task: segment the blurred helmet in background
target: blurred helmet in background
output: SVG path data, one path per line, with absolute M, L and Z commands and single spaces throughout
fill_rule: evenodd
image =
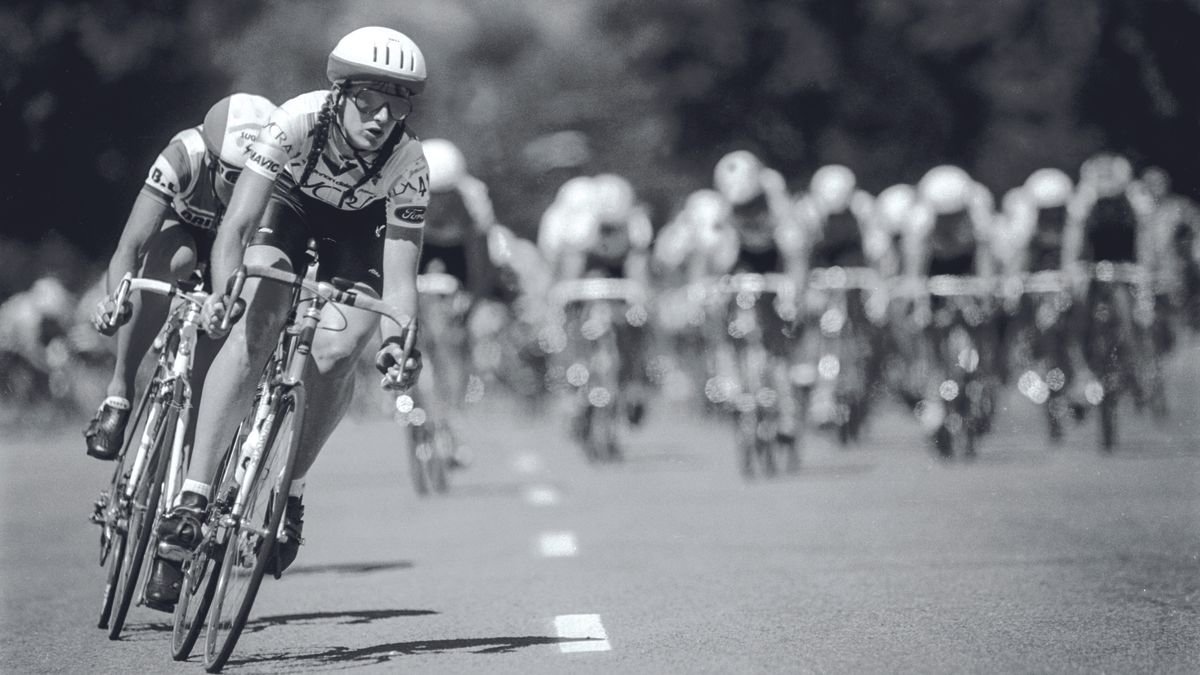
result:
M 202 136 L 209 155 L 217 159 L 212 165 L 216 175 L 213 187 L 220 201 L 225 204 L 229 203 L 237 179 L 246 162 L 248 148 L 275 109 L 275 105 L 265 97 L 244 93 L 235 93 L 220 100 L 209 109 L 205 116 L 202 131 Z
M 710 189 L 700 189 L 689 194 L 685 201 L 682 212 L 690 229 L 695 230 L 700 230 L 715 227 L 729 215 L 729 203 L 717 191 Z
M 615 174 L 598 174 L 593 179 L 593 184 L 595 204 L 595 213 L 597 220 L 601 223 L 622 223 L 628 221 L 633 213 L 635 205 L 635 195 L 632 185 L 624 178 Z
M 966 208 L 970 198 L 973 182 L 965 170 L 955 165 L 939 165 L 929 170 L 918 183 L 918 192 L 921 198 L 939 215 L 957 212 Z
M 856 187 L 856 178 L 853 172 L 847 167 L 840 165 L 827 165 L 819 168 L 813 175 L 810 182 L 810 192 L 821 204 L 826 212 L 833 213 L 840 212 L 848 208 Z
M 1132 167 L 1128 159 L 1120 155 L 1112 153 L 1100 153 L 1088 159 L 1082 164 L 1080 172 L 1080 181 L 1091 186 L 1099 198 L 1115 197 L 1123 193 L 1132 181 L 1133 175 Z
M 1156 166 L 1152 166 L 1147 168 L 1142 172 L 1141 181 L 1151 196 L 1157 198 L 1161 198 L 1167 196 L 1170 192 L 1170 188 L 1171 184 L 1169 175 L 1163 168 Z
M 875 201 L 875 211 L 878 222 L 882 228 L 890 233 L 897 233 L 901 232 L 917 199 L 917 192 L 914 187 L 906 184 L 896 184 L 885 189 L 878 195 Z
M 467 174 L 465 157 L 459 149 L 450 141 L 443 139 L 431 139 L 422 141 L 421 145 L 429 168 L 429 189 L 433 192 L 445 192 L 457 187 Z
M 739 150 L 727 154 L 718 161 L 714 170 L 714 187 L 731 205 L 738 206 L 744 204 L 758 197 L 763 192 L 761 175 L 764 168 L 761 162 L 752 152 Z
M 425 85 L 427 76 L 425 58 L 416 44 L 404 34 L 390 28 L 371 26 L 357 29 L 344 36 L 337 44 L 328 56 L 326 74 L 331 83 L 353 80 L 364 80 L 392 83 L 405 89 L 412 94 L 420 94 Z
M 1025 191 L 1036 207 L 1040 209 L 1054 208 L 1064 206 L 1070 201 L 1074 188 L 1073 182 L 1065 172 L 1055 168 L 1043 168 L 1034 172 L 1028 177 L 1023 186 Z
M 559 188 L 554 201 L 554 207 L 571 211 L 591 209 L 596 193 L 593 180 L 590 176 L 578 176 L 565 181 Z

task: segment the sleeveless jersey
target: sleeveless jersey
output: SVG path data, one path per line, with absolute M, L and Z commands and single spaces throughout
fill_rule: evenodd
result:
M 977 243 L 974 227 L 968 210 L 964 209 L 953 213 L 937 215 L 929 235 L 931 255 L 929 274 L 955 274 L 968 275 L 973 274 Z
M 429 200 L 428 170 L 419 140 L 407 129 L 392 132 L 403 134 L 385 165 L 371 180 L 359 185 L 377 154 L 357 152 L 351 147 L 340 128 L 340 122 L 336 120 L 330 124 L 326 143 L 305 183 L 297 186 L 300 192 L 341 210 L 358 211 L 379 200 L 386 199 L 386 223 L 390 226 L 422 229 Z M 298 184 L 305 171 L 305 166 L 313 141 L 320 111 L 328 92 L 314 91 L 291 99 L 275 110 L 248 150 L 247 169 L 273 180 L 282 174 L 286 182 Z
M 1067 214 L 1067 206 L 1060 206 L 1050 208 L 1038 209 L 1035 228 L 1028 245 L 1029 249 L 1030 271 L 1035 272 L 1059 269 L 1062 263 L 1062 246 Z
M 735 270 L 763 274 L 782 271 L 782 259 L 774 236 L 775 220 L 765 192 L 751 201 L 733 207 L 730 219 L 731 224 L 737 234 L 739 247 Z
M 173 209 L 183 223 L 208 231 L 215 231 L 223 207 L 216 194 L 213 182 L 215 177 L 214 172 L 205 159 L 206 149 L 199 125 L 176 134 L 154 161 L 142 188 L 143 192 Z
M 1085 221 L 1085 228 L 1087 240 L 1094 261 L 1136 262 L 1137 217 L 1128 198 L 1123 195 L 1098 199 L 1091 209 Z

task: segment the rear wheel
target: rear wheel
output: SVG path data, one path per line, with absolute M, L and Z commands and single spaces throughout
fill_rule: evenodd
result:
M 215 593 L 208 615 L 205 652 L 205 665 L 208 672 L 220 672 L 236 646 L 267 568 L 274 563 L 274 548 L 285 513 L 304 409 L 304 389 L 297 387 L 283 396 L 275 405 L 276 409 L 256 473 L 245 476 L 241 492 L 244 496 L 241 513 L 229 527 Z
M 133 499 L 130 505 L 126 538 L 133 537 L 132 541 L 125 541 L 124 554 L 114 593 L 115 605 L 109 628 L 109 638 L 113 640 L 119 639 L 127 614 L 139 585 L 138 581 L 146 560 L 153 557 L 153 551 L 149 550 L 164 479 L 168 463 L 169 448 L 175 427 L 176 410 L 172 406 L 157 404 L 148 417 L 148 424 L 153 425 L 148 431 L 154 439 L 146 459 L 147 463 L 134 490 Z

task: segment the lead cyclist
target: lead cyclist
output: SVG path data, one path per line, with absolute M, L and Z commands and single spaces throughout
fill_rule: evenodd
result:
M 364 27 L 343 36 L 328 56 L 326 74 L 333 87 L 292 98 L 277 109 L 249 148 L 247 169 L 237 181 L 225 220 L 214 244 L 212 272 L 215 289 L 223 289 L 241 263 L 304 273 L 308 239 L 317 242 L 319 282 L 339 277 L 353 282 L 354 290 L 386 301 L 412 317 L 417 312 L 416 274 L 429 195 L 427 167 L 421 144 L 406 122 L 426 79 L 426 59 L 409 37 L 388 27 Z M 199 411 L 193 456 L 178 503 L 160 523 L 160 552 L 176 560 L 200 543 L 202 521 L 222 453 L 230 444 L 237 424 L 252 402 L 258 378 L 275 345 L 287 317 L 289 289 L 250 278 L 239 301 L 232 303 L 215 293 L 205 307 L 206 330 L 219 336 L 225 313 L 244 313 L 217 354 Z M 379 371 L 392 374 L 384 383 L 406 389 L 416 382 L 421 366 L 419 351 L 401 365 L 405 335 L 400 328 L 359 309 L 346 308 L 325 314 L 315 340 L 306 385 L 313 404 L 305 416 L 284 523 L 287 536 L 270 571 L 278 575 L 294 561 L 300 542 L 305 476 L 352 399 L 356 357 L 378 333 L 384 336 L 374 362 Z M 173 605 L 178 598 L 182 576 L 180 563 L 162 559 L 154 567 L 146 594 L 161 606 Z

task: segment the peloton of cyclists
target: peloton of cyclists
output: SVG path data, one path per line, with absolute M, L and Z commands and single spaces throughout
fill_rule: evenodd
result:
M 212 278 L 216 289 L 224 289 L 240 263 L 264 265 L 302 273 L 307 264 L 307 241 L 315 238 L 319 257 L 317 280 L 347 279 L 358 292 L 379 297 L 411 316 L 417 311 L 416 277 L 429 192 L 429 176 L 420 141 L 407 126 L 407 119 L 426 82 L 425 58 L 416 44 L 404 34 L 389 28 L 366 26 L 342 37 L 327 58 L 326 73 L 332 88 L 300 95 L 279 106 L 250 146 L 246 170 L 240 175 L 213 247 Z M 155 565 L 145 594 L 166 609 L 178 599 L 181 570 L 177 560 L 201 541 L 201 520 L 209 501 L 218 462 L 237 428 L 229 421 L 241 419 L 253 399 L 258 375 L 273 349 L 286 317 L 288 288 L 249 279 L 243 292 L 245 315 L 235 325 L 216 356 L 199 409 L 193 456 L 178 503 L 160 523 L 161 557 Z M 390 376 L 384 384 L 413 385 L 422 366 L 419 352 L 400 365 L 404 339 L 400 329 L 361 310 L 346 308 L 316 335 L 307 387 L 314 404 L 305 418 L 281 540 L 271 572 L 279 574 L 293 562 L 301 541 L 304 477 L 351 401 L 357 356 L 380 330 L 385 337 L 376 354 L 376 367 Z M 225 313 L 244 306 L 214 294 L 206 308 L 209 334 L 219 334 Z
M 169 299 L 153 295 L 135 297 L 126 307 L 116 308 L 112 296 L 123 276 L 129 273 L 170 282 L 189 279 L 195 271 L 207 268 L 215 235 L 230 198 L 234 184 L 245 165 L 247 148 L 276 106 L 264 97 L 237 92 L 218 101 L 206 113 L 203 124 L 177 133 L 155 160 L 136 199 L 106 273 L 105 282 L 108 295 L 98 303 L 91 318 L 95 328 L 107 335 L 117 334 L 116 364 L 105 398 L 85 432 L 88 455 L 105 460 L 115 459 L 122 448 L 136 373 L 168 311 Z M 199 391 L 215 346 L 208 340 L 198 344 L 195 391 Z

